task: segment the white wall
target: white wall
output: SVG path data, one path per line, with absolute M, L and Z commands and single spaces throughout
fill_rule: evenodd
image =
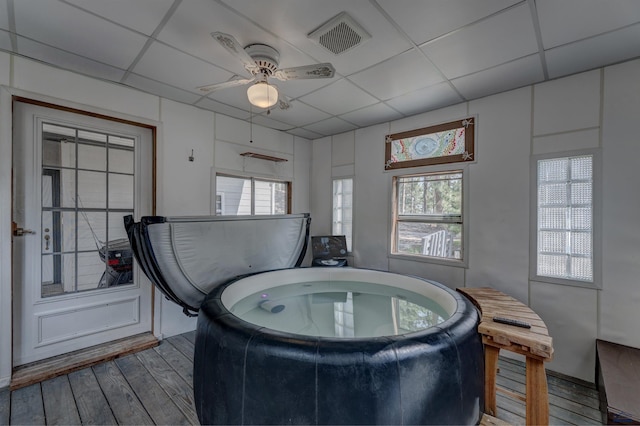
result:
M 0 52 L 0 106 L 0 388 L 8 384 L 11 372 L 11 238 L 10 234 L 11 204 L 11 95 L 15 94 L 66 106 L 157 126 L 157 167 L 156 214 L 165 216 L 186 215 L 209 215 L 212 207 L 216 171 L 244 175 L 253 175 L 292 181 L 292 200 L 294 213 L 310 212 L 309 188 L 312 147 L 311 141 L 257 125 L 253 126 L 253 143 L 249 142 L 251 129 L 245 122 L 187 105 L 164 99 L 122 86 L 51 67 L 23 58 Z M 181 308 L 167 300 L 157 291 L 156 296 L 154 330 L 157 335 L 169 336 L 194 329 L 196 319 L 183 316 Z M 288 159 L 282 164 L 255 159 L 245 159 L 238 154 L 248 150 Z M 195 158 L 193 162 L 187 161 L 192 149 Z
M 392 122 L 338 135 L 340 144 L 336 144 L 337 137 L 313 140 L 313 196 L 311 201 L 315 222 L 321 223 L 323 233 L 330 229 L 331 209 L 330 180 L 341 172 L 341 161 L 353 134 L 355 187 L 354 204 L 354 266 L 387 270 L 435 279 L 452 288 L 467 286 L 492 286 L 530 305 L 545 321 L 554 339 L 555 357 L 547 368 L 593 382 L 595 367 L 595 338 L 601 338 L 640 348 L 640 232 L 638 222 L 640 211 L 636 172 L 640 151 L 640 136 L 635 125 L 640 115 L 640 60 L 629 62 L 519 89 Z M 469 115 L 477 116 L 476 161 L 466 165 L 469 182 L 469 268 L 460 268 L 390 257 L 391 177 L 403 171 L 384 172 L 384 135 L 462 118 Z M 603 249 L 603 285 L 601 290 L 529 281 L 530 164 L 532 155 L 583 148 L 601 148 L 603 153 L 603 241 L 596 241 Z M 427 167 L 405 172 L 433 170 Z

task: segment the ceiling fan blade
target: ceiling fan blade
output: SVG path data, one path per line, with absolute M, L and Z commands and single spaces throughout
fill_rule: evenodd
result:
M 233 87 L 250 83 L 256 80 L 256 77 L 248 79 L 235 75 L 228 80 L 228 81 L 215 84 L 197 87 L 197 89 L 203 92 L 207 93 L 226 88 Z
M 280 80 L 287 81 L 285 80 L 305 79 L 328 78 L 332 78 L 336 72 L 331 63 L 322 63 L 320 64 L 316 64 L 296 67 L 280 69 L 275 72 L 274 77 Z
M 247 70 L 252 74 L 260 73 L 260 69 L 250 55 L 246 53 L 244 49 L 238 41 L 231 35 L 220 32 L 212 32 L 211 36 L 218 42 L 228 51 L 242 62 Z

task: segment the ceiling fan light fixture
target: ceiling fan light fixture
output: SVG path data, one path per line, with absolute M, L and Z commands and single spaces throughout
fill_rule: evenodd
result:
M 269 108 L 276 104 L 278 100 L 278 91 L 276 86 L 268 84 L 266 81 L 260 81 L 247 88 L 247 95 L 250 103 L 255 106 L 261 108 Z

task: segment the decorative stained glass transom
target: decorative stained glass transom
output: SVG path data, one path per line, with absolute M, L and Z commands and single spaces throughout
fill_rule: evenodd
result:
M 405 132 L 387 135 L 386 140 L 385 170 L 393 169 L 468 161 L 473 161 L 475 153 L 474 147 L 475 125 L 475 118 L 467 118 L 465 119 Z

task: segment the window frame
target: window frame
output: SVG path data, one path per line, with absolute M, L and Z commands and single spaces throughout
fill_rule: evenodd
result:
M 445 265 L 451 267 L 468 268 L 469 260 L 469 178 L 469 166 L 458 163 L 431 167 L 413 170 L 409 174 L 407 170 L 396 170 L 391 172 L 390 191 L 392 199 L 390 216 L 391 220 L 389 235 L 390 240 L 388 246 L 388 258 L 393 259 L 417 261 L 427 263 Z M 462 242 L 461 246 L 462 254 L 462 259 L 436 257 L 419 254 L 412 254 L 396 252 L 397 238 L 398 194 L 397 187 L 397 182 L 398 178 L 425 175 L 452 174 L 454 173 L 462 173 L 462 193 L 461 197 L 462 215 Z
M 602 290 L 602 168 L 601 149 L 594 148 L 539 154 L 531 156 L 530 175 L 530 248 L 529 277 L 531 281 Z M 542 160 L 561 159 L 581 156 L 592 156 L 592 162 L 592 253 L 593 277 L 592 281 L 586 281 L 567 278 L 552 277 L 538 274 L 537 270 L 538 258 L 538 162 Z
M 331 182 L 331 197 L 332 207 L 331 211 L 332 229 L 332 234 L 337 235 L 346 235 L 342 230 L 340 234 L 335 234 L 333 229 L 335 222 L 334 211 L 335 213 L 334 196 L 334 187 L 335 181 L 342 180 L 351 180 L 351 235 L 347 237 L 348 255 L 351 255 L 353 252 L 354 234 L 354 226 L 355 190 L 355 178 L 352 176 L 342 176 L 338 177 L 332 177 Z M 351 243 L 349 247 L 349 240 Z
M 214 211 L 214 215 L 219 216 L 216 211 L 216 197 L 222 194 L 223 206 L 224 209 L 224 193 L 218 191 L 218 177 L 222 177 L 238 179 L 249 180 L 251 184 L 251 198 L 250 202 L 251 208 L 251 216 L 256 215 L 255 210 L 255 188 L 256 190 L 255 182 L 257 181 L 271 183 L 285 184 L 287 193 L 286 196 L 286 212 L 281 214 L 291 214 L 292 210 L 292 182 L 287 180 L 280 180 L 272 178 L 258 176 L 224 173 L 215 173 L 214 178 L 215 182 L 214 199 L 213 205 Z M 278 214 L 272 215 L 261 214 L 258 216 L 274 216 L 281 215 L 279 212 Z M 230 216 L 248 216 L 246 215 L 227 215 Z
M 468 162 L 475 162 L 475 124 L 477 120 L 477 116 L 473 115 L 465 118 L 438 124 L 418 129 L 385 135 L 385 171 L 424 166 Z M 411 139 L 420 136 L 428 136 L 432 134 L 437 133 L 455 130 L 465 128 L 465 151 L 461 154 L 433 156 L 407 160 L 393 161 L 392 148 L 393 142 L 407 138 Z

